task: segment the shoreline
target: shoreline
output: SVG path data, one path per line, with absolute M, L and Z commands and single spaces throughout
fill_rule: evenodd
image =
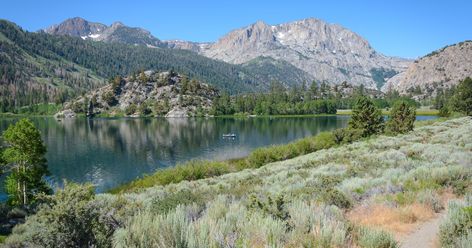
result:
M 225 160 L 221 161 L 209 160 L 191 160 L 181 164 L 157 170 L 149 174 L 145 174 L 138 178 L 105 191 L 104 193 L 119 194 L 129 192 L 133 192 L 157 185 L 165 185 L 173 183 L 177 183 L 185 180 L 192 181 L 241 171 L 247 169 L 251 169 L 258 168 L 266 164 L 294 158 L 325 149 L 347 145 L 348 143 L 337 144 L 332 141 L 333 131 L 319 133 L 316 135 L 303 138 L 284 144 L 267 146 L 257 148 L 244 157 Z M 430 120 L 415 121 L 415 128 L 430 125 L 434 123 L 441 122 L 457 118 L 452 116 L 447 118 L 438 118 Z M 375 135 L 370 137 L 353 140 L 353 142 L 366 140 L 379 136 Z M 311 148 L 303 150 L 307 146 Z M 187 178 L 181 177 L 186 174 Z M 198 177 L 193 175 L 198 173 Z
M 352 109 L 339 109 L 336 114 L 311 114 L 289 115 L 229 115 L 207 116 L 200 116 L 178 117 L 152 116 L 101 116 L 91 117 L 91 119 L 110 119 L 127 118 L 131 119 L 150 118 L 164 118 L 168 119 L 181 118 L 238 118 L 242 119 L 251 118 L 304 118 L 311 117 L 334 116 L 341 116 L 352 115 Z M 0 118 L 4 118 L 37 117 L 49 117 L 54 118 L 54 115 L 28 114 L 1 113 L 0 113 Z M 416 109 L 416 116 L 439 116 L 439 111 L 434 109 Z M 89 118 L 84 115 L 80 114 L 79 115 L 70 119 L 81 118 Z M 389 115 L 390 113 L 388 110 L 382 109 L 382 115 Z M 59 119 L 68 119 L 70 118 L 56 118 Z

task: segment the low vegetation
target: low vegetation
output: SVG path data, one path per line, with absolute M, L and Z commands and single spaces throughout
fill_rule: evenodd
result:
M 439 235 L 441 246 L 447 248 L 451 247 L 464 248 L 469 247 L 472 243 L 472 195 L 468 194 L 464 200 L 456 200 L 449 203 L 446 219 L 442 223 L 440 227 L 440 231 Z
M 181 170 L 179 174 L 185 175 L 180 182 L 175 182 L 172 177 L 163 176 L 161 184 L 129 193 L 93 195 L 89 186 L 83 186 L 68 184 L 39 209 L 38 214 L 26 219 L 26 224 L 17 226 L 6 241 L 7 246 L 46 246 L 53 247 L 78 241 L 78 237 L 93 235 L 87 246 L 114 247 L 340 247 L 398 247 L 390 227 L 374 221 L 362 222 L 362 218 L 353 218 L 361 206 L 390 209 L 392 213 L 396 213 L 400 223 L 413 224 L 425 220 L 424 213 L 433 213 L 443 208 L 438 196 L 451 190 L 459 196 L 471 191 L 472 170 L 468 165 L 472 159 L 472 119 L 465 117 L 418 128 L 412 132 L 397 136 L 380 136 L 351 144 L 325 149 L 294 158 L 232 173 L 224 174 L 226 167 L 216 164 L 205 169 L 212 172 L 213 177 L 207 178 L 197 168 Z M 68 227 L 67 231 L 57 230 L 53 232 L 55 224 L 45 226 L 47 222 Z M 462 218 L 450 223 L 464 223 Z M 466 240 L 468 234 L 462 235 L 460 240 Z M 95 209 L 91 213 L 83 209 Z M 221 166 L 222 171 L 215 170 Z

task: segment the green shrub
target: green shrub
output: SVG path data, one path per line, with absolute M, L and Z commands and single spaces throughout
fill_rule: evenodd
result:
M 144 102 L 139 105 L 138 112 L 139 112 L 141 116 L 147 116 L 151 114 L 152 112 L 152 111 L 149 107 L 147 103 Z
M 439 115 L 441 117 L 449 117 L 451 114 L 449 107 L 447 105 L 443 105 L 439 110 L 438 116 Z
M 347 197 L 344 193 L 336 189 L 330 188 L 332 189 L 329 189 L 325 192 L 324 193 L 322 197 L 323 201 L 330 205 L 334 205 L 340 208 L 347 209 L 351 208 L 353 204 L 352 205 L 352 200 Z
M 260 167 L 265 164 L 271 161 L 270 160 L 270 159 L 268 151 L 267 153 L 268 148 L 257 148 L 249 155 L 247 160 L 250 165 L 251 166 L 256 168 Z
M 103 100 L 111 107 L 111 106 L 115 106 L 118 102 L 118 101 L 115 97 L 114 93 L 110 91 L 102 95 Z
M 469 230 L 467 233 L 459 238 L 458 239 L 456 243 L 456 248 L 470 248 L 472 243 L 472 230 Z
M 71 107 L 72 111 L 76 113 L 85 113 L 87 111 L 87 107 L 85 103 L 83 102 L 74 102 Z
M 455 180 L 451 180 L 450 185 L 452 186 L 453 192 L 454 194 L 459 195 L 463 195 L 467 192 L 470 192 L 470 189 L 472 185 L 472 181 L 470 175 L 463 178 L 460 178 Z
M 247 208 L 261 211 L 265 214 L 277 219 L 284 221 L 288 220 L 290 217 L 289 213 L 286 207 L 286 201 L 282 195 L 280 195 L 274 198 L 269 195 L 266 200 L 262 200 L 255 195 L 251 195 L 249 198 L 249 204 Z
M 351 143 L 362 138 L 363 131 L 359 129 L 345 128 L 341 128 L 343 129 L 336 129 L 333 133 L 333 137 L 334 143 L 339 144 L 346 144 Z
M 34 215 L 28 218 L 25 223 L 17 226 L 13 229 L 13 233 L 7 239 L 6 243 L 11 246 L 54 247 L 88 247 L 92 246 L 105 247 L 110 247 L 110 242 L 109 238 L 113 232 L 113 224 L 115 220 L 101 212 L 106 210 L 93 205 L 94 193 L 94 188 L 90 185 L 83 186 L 70 183 L 66 183 L 63 189 L 58 190 L 53 196 L 44 196 L 43 200 L 45 203 L 40 206 L 38 212 Z
M 254 168 L 258 168 L 268 163 L 285 160 L 291 158 L 320 150 L 329 148 L 335 145 L 333 134 L 329 132 L 323 132 L 314 137 L 302 139 L 289 144 L 273 146 L 269 147 L 259 148 L 255 150 L 248 156 L 247 160 L 250 167 Z
M 189 190 L 184 190 L 176 193 L 171 193 L 160 199 L 159 199 L 152 203 L 152 208 L 154 212 L 161 214 L 167 213 L 171 210 L 175 209 L 178 205 L 190 205 L 194 203 L 199 205 L 205 203 L 202 195 L 194 193 Z
M 392 194 L 393 201 L 397 204 L 403 206 L 407 205 L 412 204 L 415 202 L 416 198 L 416 194 L 413 192 L 406 191 L 404 192 L 397 193 L 393 195 Z
M 425 190 L 420 192 L 419 192 L 417 196 L 418 202 L 419 202 L 428 206 L 434 211 L 438 213 L 444 209 L 443 204 L 442 206 L 441 200 L 439 196 L 435 191 L 431 190 Z
M 125 110 L 125 114 L 129 116 L 130 115 L 132 115 L 137 112 L 137 106 L 134 104 L 130 104 Z
M 358 245 L 363 248 L 395 248 L 399 247 L 392 235 L 384 231 L 363 227 L 362 227 L 359 232 L 357 242 Z
M 439 234 L 440 242 L 442 247 L 458 247 L 462 240 L 470 239 L 470 234 L 472 231 L 472 196 L 468 195 L 466 198 L 464 203 L 456 201 L 450 201 L 446 218 L 441 224 Z
M 156 185 L 165 185 L 173 183 L 177 183 L 186 180 L 191 181 L 220 175 L 228 173 L 232 171 L 232 169 L 227 162 L 195 161 L 193 160 L 183 164 L 173 167 L 159 170 L 151 175 L 147 175 L 142 178 L 120 186 L 110 191 L 110 192 L 115 193 L 126 191 L 131 189 L 144 188 L 150 187 Z
M 190 223 L 184 207 L 179 207 L 175 210 L 165 215 L 154 215 L 149 212 L 137 214 L 128 225 L 121 229 L 118 229 L 113 237 L 113 246 L 118 248 L 137 247 L 158 247 L 156 248 L 172 247 L 181 248 L 188 247 L 187 234 Z

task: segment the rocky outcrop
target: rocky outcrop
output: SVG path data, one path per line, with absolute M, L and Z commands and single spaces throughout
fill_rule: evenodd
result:
M 414 89 L 419 87 L 423 93 L 430 94 L 437 88 L 448 88 L 453 85 L 457 84 L 461 80 L 472 75 L 472 41 L 467 41 L 452 45 L 433 52 L 417 60 L 409 66 L 407 70 L 399 74 L 388 80 L 386 85 L 381 89 L 385 92 L 392 90 L 396 90 L 403 94 L 405 94 Z
M 147 71 L 139 74 L 123 78 L 118 77 L 112 80 L 108 85 L 93 91 L 66 104 L 65 109 L 78 113 L 83 113 L 89 116 L 101 115 L 110 116 L 128 116 L 132 117 L 143 116 L 152 116 L 183 117 L 207 115 L 211 108 L 213 99 L 218 95 L 218 91 L 211 86 L 193 79 L 191 80 L 184 76 L 171 72 L 161 72 Z

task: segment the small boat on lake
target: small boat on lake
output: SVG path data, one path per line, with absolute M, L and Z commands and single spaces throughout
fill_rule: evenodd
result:
M 236 136 L 237 135 L 233 133 L 229 133 L 227 134 L 223 134 L 223 137 L 226 138 L 235 138 Z

